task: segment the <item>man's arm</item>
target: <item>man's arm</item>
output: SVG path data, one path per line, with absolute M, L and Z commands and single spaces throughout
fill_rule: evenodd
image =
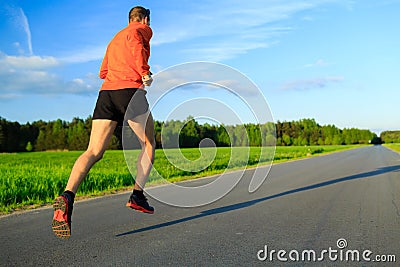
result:
M 151 32 L 148 32 L 144 29 L 138 29 L 135 33 L 134 40 L 135 38 L 134 49 L 135 63 L 136 69 L 142 77 L 146 76 L 151 74 L 150 70 L 150 66 L 148 64 L 148 60 L 150 56 L 150 46 L 149 42 L 151 37 Z

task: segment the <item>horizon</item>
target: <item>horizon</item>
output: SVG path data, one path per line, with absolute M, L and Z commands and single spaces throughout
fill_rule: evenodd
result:
M 368 130 L 373 133 L 375 133 L 378 137 L 384 132 L 400 131 L 400 129 L 388 130 L 383 130 L 379 132 L 374 131 L 370 129 L 364 128 L 350 127 L 346 127 L 342 128 L 332 123 L 322 124 L 313 118 L 301 118 L 297 120 L 284 120 L 270 121 L 263 123 L 249 123 L 249 124 L 262 125 L 268 123 L 274 123 L 275 125 L 278 123 L 286 123 L 299 122 L 303 120 L 314 120 L 319 127 L 330 126 L 334 126 L 340 130 L 351 129 L 364 130 Z M 50 123 L 59 120 L 63 122 L 70 123 L 75 119 L 83 120 L 84 121 L 90 118 L 91 120 L 91 114 L 85 118 L 79 117 L 75 117 L 70 120 L 66 120 L 59 118 L 52 120 L 38 120 L 22 122 L 18 121 L 12 121 L 0 116 L 0 118 L 12 123 L 19 123 L 20 125 L 33 124 L 36 122 L 42 121 L 46 123 Z M 199 119 L 194 118 L 194 120 L 200 125 L 204 125 L 208 123 L 208 124 L 212 126 L 221 126 L 222 124 L 218 123 L 213 123 L 212 121 L 208 121 L 201 118 Z M 154 120 L 155 122 L 166 123 L 173 121 L 186 122 L 188 118 L 193 118 L 190 114 L 186 119 L 180 120 L 182 119 L 173 119 L 165 121 L 160 121 L 156 119 Z M 223 124 L 224 126 L 234 126 L 247 124 L 245 122 L 242 124 Z M 205 122 L 200 122 L 203 120 Z

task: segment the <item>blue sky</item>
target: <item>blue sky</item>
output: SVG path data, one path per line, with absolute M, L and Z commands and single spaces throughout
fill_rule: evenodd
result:
M 275 120 L 286 121 L 304 118 L 314 118 L 322 125 L 333 124 L 341 128 L 354 127 L 376 131 L 400 129 L 400 50 L 400 1 L 388 0 L 365 0 L 361 1 L 341 0 L 256 0 L 240 1 L 232 0 L 210 1 L 130 1 L 122 0 L 106 1 L 48 0 L 34 1 L 0 0 L 0 116 L 9 120 L 24 123 L 28 121 L 61 119 L 70 121 L 74 117 L 86 118 L 91 115 L 101 82 L 97 75 L 107 45 L 115 33 L 127 25 L 127 13 L 132 6 L 141 5 L 151 9 L 153 34 L 151 61 L 152 71 L 156 73 L 174 65 L 192 61 L 209 61 L 223 63 L 240 71 L 251 79 L 260 89 L 266 98 Z

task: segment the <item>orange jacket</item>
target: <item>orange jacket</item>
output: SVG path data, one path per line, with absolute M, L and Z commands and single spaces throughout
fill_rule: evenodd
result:
M 127 88 L 143 88 L 142 76 L 144 76 L 150 73 L 150 67 L 148 64 L 148 60 L 150 56 L 150 40 L 152 36 L 152 31 L 150 27 L 144 24 L 137 22 L 131 22 L 128 26 L 116 34 L 109 44 L 100 69 L 99 77 L 104 80 L 100 90 L 115 90 Z

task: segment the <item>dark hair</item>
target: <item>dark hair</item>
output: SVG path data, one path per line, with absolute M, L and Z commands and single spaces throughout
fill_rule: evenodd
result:
M 150 20 L 150 10 L 140 6 L 136 6 L 131 9 L 129 13 L 129 21 L 140 21 L 146 17 Z

